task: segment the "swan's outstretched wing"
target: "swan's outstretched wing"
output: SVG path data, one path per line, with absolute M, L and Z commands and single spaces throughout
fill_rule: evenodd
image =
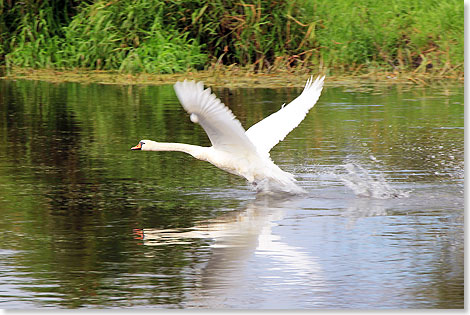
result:
M 191 121 L 199 123 L 203 128 L 207 134 L 214 148 L 227 151 L 241 153 L 242 151 L 248 151 L 255 152 L 256 150 L 254 146 L 246 135 L 243 127 L 230 110 L 211 92 L 210 88 L 205 89 L 202 82 L 189 81 L 185 80 L 182 82 L 175 82 L 174 89 L 179 100 L 184 108 L 190 115 Z
M 308 112 L 316 103 L 321 93 L 323 86 L 324 77 L 317 77 L 314 82 L 312 77 L 308 80 L 302 93 L 295 99 L 291 103 L 252 126 L 245 133 L 257 149 L 260 154 L 269 154 L 269 152 L 276 144 L 284 139 L 294 128 L 298 126 L 305 117 Z

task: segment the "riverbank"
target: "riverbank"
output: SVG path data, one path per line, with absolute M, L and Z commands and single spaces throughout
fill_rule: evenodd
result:
M 255 73 L 295 74 L 317 72 L 308 69 L 328 69 L 327 75 L 345 78 L 344 74 L 375 80 L 400 80 L 422 84 L 437 77 L 447 78 L 463 76 L 464 28 L 463 2 L 456 0 L 438 2 L 431 0 L 412 2 L 405 0 L 386 2 L 362 0 L 342 0 L 338 1 L 318 0 L 273 1 L 262 0 L 252 3 L 229 0 L 220 2 L 184 0 L 178 2 L 163 0 L 124 0 L 120 1 L 98 0 L 86 1 L 78 5 L 76 1 L 6 1 L 0 9 L 0 64 L 16 75 L 37 76 L 42 73 L 23 69 L 55 69 L 52 76 L 64 77 L 62 69 L 68 69 L 67 76 L 75 76 L 74 68 L 95 71 L 84 74 L 86 81 L 95 78 L 100 82 L 157 82 L 175 77 L 160 74 L 187 73 L 192 70 L 210 79 L 214 77 L 213 69 L 223 74 L 229 71 L 230 83 L 239 77 L 242 82 Z M 105 79 L 101 71 L 111 71 L 111 77 Z
M 257 72 L 244 68 L 222 66 L 217 68 L 201 71 L 190 71 L 174 74 L 126 74 L 113 71 L 93 70 L 62 70 L 19 68 L 13 68 L 3 75 L 0 79 L 20 79 L 46 81 L 55 83 L 72 82 L 88 84 L 89 83 L 131 85 L 155 85 L 172 84 L 177 81 L 187 79 L 191 80 L 202 81 L 209 86 L 236 88 L 237 87 L 271 87 L 269 88 L 303 86 L 307 77 L 311 74 L 315 76 L 322 72 L 304 69 L 292 70 L 279 70 L 271 72 Z M 423 86 L 437 84 L 442 84 L 447 82 L 464 84 L 464 74 L 457 72 L 429 73 L 411 72 L 389 72 L 381 70 L 364 72 L 352 72 L 340 74 L 327 75 L 327 82 L 337 85 L 346 84 L 406 84 Z

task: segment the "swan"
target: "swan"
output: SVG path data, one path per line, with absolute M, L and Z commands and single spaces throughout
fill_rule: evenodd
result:
M 174 84 L 174 89 L 179 100 L 183 107 L 189 114 L 191 122 L 200 124 L 210 139 L 212 146 L 206 147 L 181 143 L 168 143 L 149 140 L 142 140 L 130 150 L 155 151 L 180 151 L 191 155 L 195 158 L 208 162 L 225 171 L 245 178 L 257 191 L 284 192 L 296 194 L 306 192 L 298 186 L 293 175 L 280 169 L 271 159 L 269 152 L 276 144 L 283 140 L 293 129 L 297 127 L 317 101 L 323 88 L 324 76 L 318 76 L 314 81 L 312 76 L 307 81 L 301 94 L 290 103 L 271 115 L 260 121 L 245 131 L 230 109 L 223 104 L 209 88 L 205 89 L 202 82 L 188 81 L 179 81 Z

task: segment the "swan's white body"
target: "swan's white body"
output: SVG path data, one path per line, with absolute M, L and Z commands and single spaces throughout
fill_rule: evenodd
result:
M 182 105 L 189 114 L 192 121 L 201 125 L 207 134 L 212 144 L 211 148 L 179 143 L 164 143 L 147 140 L 143 140 L 131 149 L 149 151 L 179 151 L 187 153 L 198 159 L 206 161 L 230 173 L 243 177 L 260 190 L 282 191 L 294 193 L 300 193 L 304 190 L 295 184 L 296 180 L 293 175 L 280 169 L 270 158 L 269 151 L 303 120 L 310 109 L 315 105 L 322 91 L 324 77 L 318 77 L 314 82 L 311 77 L 307 82 L 302 93 L 289 104 L 251 127 L 246 132 L 240 123 L 229 109 L 213 94 L 209 88 L 204 90 L 203 82 L 185 81 L 175 83 L 174 88 L 177 96 Z

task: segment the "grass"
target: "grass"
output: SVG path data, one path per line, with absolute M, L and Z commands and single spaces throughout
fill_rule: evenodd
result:
M 456 0 L 437 1 L 433 0 L 399 0 L 383 1 L 361 0 L 277 0 L 273 1 L 263 0 L 244 1 L 222 0 L 209 1 L 197 0 L 93 0 L 84 2 L 68 0 L 18 1 L 0 0 L 0 60 L 10 73 L 22 68 L 66 70 L 106 70 L 126 74 L 160 74 L 183 73 L 196 70 L 215 71 L 238 69 L 248 72 L 274 73 L 279 72 L 321 72 L 331 76 L 376 74 L 387 77 L 402 77 L 411 74 L 418 80 L 426 81 L 425 76 L 432 78 L 463 78 L 463 36 L 464 32 L 463 2 Z
M 179 80 L 190 79 L 204 82 L 206 86 L 231 88 L 242 87 L 268 87 L 272 88 L 285 87 L 302 87 L 309 76 L 321 73 L 304 69 L 278 70 L 269 72 L 253 72 L 251 68 L 242 68 L 235 66 L 219 66 L 208 70 L 188 71 L 179 73 L 163 74 L 136 73 L 134 74 L 102 70 L 61 70 L 47 69 L 15 68 L 11 69 L 10 74 L 0 77 L 6 79 L 20 79 L 46 81 L 55 83 L 74 82 L 87 84 L 91 83 L 129 85 L 154 85 L 173 84 Z M 393 73 L 380 71 L 372 72 L 366 72 L 344 73 L 336 75 L 328 75 L 326 84 L 340 85 L 344 84 L 348 85 L 391 84 L 414 85 L 422 86 L 463 83 L 463 78 L 446 75 L 441 76 L 410 72 Z

